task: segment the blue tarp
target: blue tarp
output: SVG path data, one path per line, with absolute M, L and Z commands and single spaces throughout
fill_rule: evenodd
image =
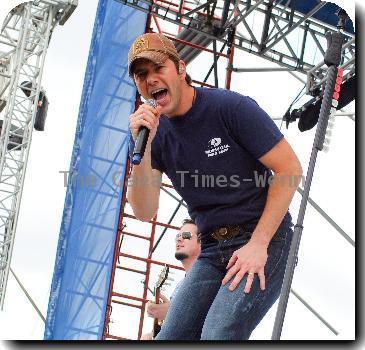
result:
M 324 6 L 311 17 L 328 24 L 336 27 L 338 23 L 338 17 L 336 14 L 340 7 L 335 4 L 331 2 L 327 2 L 325 6 Z M 306 14 L 312 10 L 316 6 L 322 1 L 318 0 L 291 0 L 288 6 L 301 13 Z M 350 33 L 354 34 L 354 29 L 352 21 L 349 18 L 346 23 L 345 30 Z M 285 0 L 280 2 L 285 3 Z
M 53 340 L 62 340 L 101 339 L 103 330 L 117 228 L 122 196 L 124 179 L 128 150 L 128 117 L 134 108 L 136 90 L 127 73 L 127 55 L 129 47 L 136 37 L 145 31 L 146 21 L 146 14 L 111 0 L 100 0 L 95 21 L 91 45 L 85 76 L 70 169 L 70 173 L 58 245 L 45 329 L 44 339 Z

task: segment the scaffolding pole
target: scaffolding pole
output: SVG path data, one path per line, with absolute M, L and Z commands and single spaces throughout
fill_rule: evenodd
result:
M 315 168 L 318 152 L 323 149 L 329 119 L 331 114 L 334 115 L 338 103 L 339 95 L 343 73 L 342 69 L 337 69 L 341 61 L 342 45 L 344 38 L 341 31 L 344 25 L 345 17 L 340 11 L 339 31 L 334 33 L 328 32 L 327 38 L 328 46 L 325 57 L 325 61 L 328 68 L 325 89 L 315 136 L 302 195 L 302 198 L 291 244 L 286 267 L 273 330 L 272 335 L 272 340 L 278 340 L 280 339 L 292 282 L 298 254 L 303 228 L 304 218 L 309 197 L 310 190 Z

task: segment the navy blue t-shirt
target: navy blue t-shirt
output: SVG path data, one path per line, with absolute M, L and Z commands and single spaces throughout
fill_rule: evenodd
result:
M 152 168 L 165 173 L 170 179 L 175 189 L 186 202 L 190 216 L 194 220 L 202 234 L 222 225 L 242 224 L 253 230 L 262 215 L 268 192 L 268 178 L 272 174 L 258 159 L 270 150 L 284 137 L 272 120 L 258 105 L 253 99 L 231 91 L 220 89 L 196 88 L 196 99 L 192 107 L 185 115 L 171 118 L 162 115 L 157 132 L 152 144 Z M 291 226 L 291 217 L 288 211 L 281 224 Z

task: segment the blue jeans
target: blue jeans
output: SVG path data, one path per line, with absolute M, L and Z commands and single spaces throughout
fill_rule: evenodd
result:
M 283 279 L 287 259 L 293 232 L 290 228 L 277 230 L 268 247 L 268 258 L 265 266 L 266 290 L 260 290 L 259 280 L 256 274 L 249 294 L 245 294 L 243 290 L 247 279 L 247 275 L 243 278 L 234 291 L 228 291 L 229 282 L 224 287 L 221 283 L 227 271 L 226 266 L 233 252 L 247 243 L 251 236 L 251 232 L 245 232 L 242 228 L 239 234 L 231 240 L 217 241 L 213 239 L 202 239 L 202 251 L 197 260 L 187 274 L 172 301 L 165 320 L 156 340 L 245 340 L 249 338 L 252 332 L 279 296 Z

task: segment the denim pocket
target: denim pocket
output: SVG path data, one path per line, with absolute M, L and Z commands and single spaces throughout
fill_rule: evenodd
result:
M 244 240 L 248 240 L 252 238 L 251 237 L 253 233 L 252 231 L 244 231 L 240 232 L 240 238 L 241 236 Z
M 271 240 L 272 241 L 284 241 L 286 240 L 288 236 L 292 234 L 292 229 L 290 228 L 279 228 L 273 236 Z
M 241 233 L 237 236 L 229 240 L 226 240 L 222 242 L 222 246 L 221 248 L 223 252 L 224 250 L 224 256 L 229 258 L 227 259 L 229 260 L 234 252 L 248 243 L 252 235 L 252 232 L 245 232 Z
M 280 267 L 284 266 L 285 267 L 289 250 L 291 238 L 289 235 L 289 230 L 282 230 L 279 235 L 277 232 L 269 244 L 268 251 L 268 259 L 265 266 L 265 276 L 268 281 L 272 276 Z

